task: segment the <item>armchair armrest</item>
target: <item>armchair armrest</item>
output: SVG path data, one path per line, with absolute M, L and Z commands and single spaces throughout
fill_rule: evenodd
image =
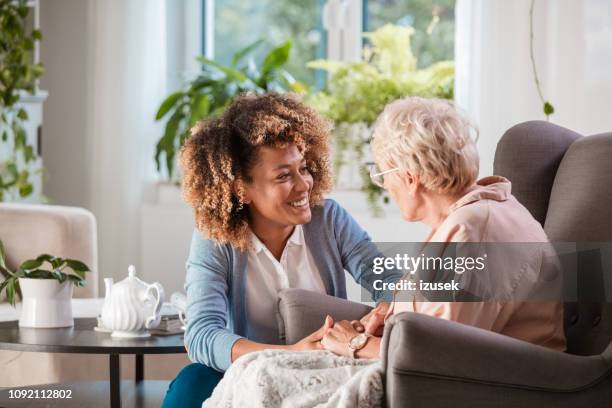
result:
M 336 320 L 358 320 L 370 311 L 372 308 L 366 305 L 327 295 L 300 289 L 287 289 L 280 292 L 279 297 L 279 305 L 280 319 L 279 323 L 281 335 L 284 335 L 287 344 L 292 344 L 298 341 L 320 328 L 324 321 L 326 315 L 330 315 Z
M 454 322 L 415 313 L 402 313 L 390 318 L 386 325 L 381 351 L 386 378 L 386 396 L 389 406 L 418 406 L 435 395 L 449 398 L 446 402 L 454 401 L 453 406 L 532 406 L 554 402 L 555 406 L 573 406 L 568 403 L 598 407 L 603 394 L 612 399 L 612 359 L 612 345 L 601 355 L 582 357 L 552 350 L 496 333 Z M 598 393 L 588 394 L 595 387 L 599 388 Z M 580 399 L 581 404 L 576 404 L 578 397 L 588 399 Z

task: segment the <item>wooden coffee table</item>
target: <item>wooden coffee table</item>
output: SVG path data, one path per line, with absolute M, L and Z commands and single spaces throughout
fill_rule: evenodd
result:
M 110 408 L 122 407 L 122 388 L 136 399 L 142 399 L 148 388 L 152 393 L 157 388 L 167 385 L 167 381 L 144 381 L 144 354 L 171 354 L 186 353 L 183 341 L 183 335 L 155 336 L 144 339 L 122 339 L 112 338 L 109 333 L 98 332 L 93 330 L 97 323 L 95 318 L 76 318 L 74 327 L 49 329 L 20 328 L 17 321 L 0 322 L 0 349 L 31 352 L 105 354 L 109 355 L 110 389 Z M 90 394 L 100 395 L 100 389 L 108 387 L 105 382 L 44 385 L 33 387 L 3 389 L 0 393 L 0 406 L 22 406 L 26 407 L 51 406 L 51 402 L 58 402 L 58 406 L 71 406 L 68 399 L 43 399 L 31 400 L 30 404 L 37 401 L 40 405 L 16 405 L 20 400 L 8 398 L 10 390 L 32 389 L 31 395 L 36 395 L 34 390 L 39 390 L 39 398 L 42 390 L 66 390 L 73 386 L 72 394 L 85 402 Z M 120 380 L 120 354 L 135 354 L 135 381 L 133 386 Z M 159 407 L 162 401 L 152 405 Z M 90 406 L 85 403 L 77 406 Z M 146 406 L 137 404 L 132 406 Z

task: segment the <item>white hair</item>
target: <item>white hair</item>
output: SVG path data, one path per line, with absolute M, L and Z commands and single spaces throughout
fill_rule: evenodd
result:
M 448 100 L 410 97 L 389 103 L 377 119 L 371 144 L 376 161 L 407 170 L 414 174 L 418 174 L 421 184 L 432 191 L 447 193 L 459 193 L 476 181 L 479 169 L 479 156 L 476 148 L 477 130 Z

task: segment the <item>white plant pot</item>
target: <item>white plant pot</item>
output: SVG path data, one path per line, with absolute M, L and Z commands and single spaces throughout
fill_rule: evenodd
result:
M 23 327 L 46 328 L 69 327 L 74 325 L 71 302 L 73 290 L 73 284 L 67 281 L 62 283 L 54 279 L 37 279 L 19 278 L 19 284 L 23 295 L 21 315 L 19 322 L 19 326 Z

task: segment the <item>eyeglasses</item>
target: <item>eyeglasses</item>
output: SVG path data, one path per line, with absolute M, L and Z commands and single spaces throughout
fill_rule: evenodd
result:
M 374 184 L 379 187 L 384 188 L 384 175 L 402 170 L 398 167 L 383 171 L 381 171 L 376 164 L 369 165 L 369 171 L 371 179 Z

